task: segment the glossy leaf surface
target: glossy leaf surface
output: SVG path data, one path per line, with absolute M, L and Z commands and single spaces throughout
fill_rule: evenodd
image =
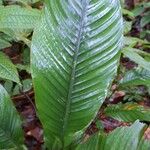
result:
M 53 148 L 53 143 L 57 144 L 61 147 L 65 147 L 67 145 L 68 139 L 72 139 L 72 136 L 77 132 L 84 129 L 92 120 L 106 97 L 109 87 L 116 73 L 119 59 L 120 57 L 120 50 L 122 46 L 122 33 L 123 31 L 120 4 L 118 0 L 100 0 L 102 1 L 94 0 L 75 0 L 63 1 L 59 0 L 55 1 L 45 0 L 45 8 L 42 15 L 40 23 L 36 29 L 33 37 L 31 58 L 32 70 L 32 74 L 36 98 L 36 102 L 40 118 L 44 127 L 46 142 L 49 148 Z
M 0 78 L 2 78 L 10 80 L 20 84 L 19 76 L 17 70 L 15 66 L 10 60 L 4 53 L 0 52 Z
M 95 135 L 88 140 L 84 143 L 79 146 L 78 146 L 77 150 L 114 150 L 131 150 L 129 149 L 136 150 L 148 150 L 150 146 L 150 141 L 144 139 L 144 133 L 146 127 L 147 126 L 137 121 L 131 126 L 129 127 L 120 127 L 114 130 L 114 131 L 107 135 L 101 135 L 101 133 Z
M 19 149 L 19 146 L 21 150 L 21 145 L 23 145 L 23 133 L 21 127 L 21 121 L 19 116 L 16 111 L 15 107 L 14 107 L 8 94 L 4 88 L 0 84 L 0 149 Z

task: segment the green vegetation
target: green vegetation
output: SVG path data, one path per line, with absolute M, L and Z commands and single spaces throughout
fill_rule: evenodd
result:
M 24 117 L 19 117 L 24 113 L 18 113 L 23 110 L 22 105 L 14 100 L 19 98 L 19 101 L 29 101 L 41 123 L 43 134 L 43 141 L 41 149 L 62 150 L 150 150 L 150 134 L 149 130 L 150 118 L 150 106 L 149 102 L 150 96 L 150 32 L 149 28 L 150 18 L 150 2 L 146 1 L 139 2 L 135 1 L 133 2 L 114 0 L 102 0 L 98 1 L 92 0 L 77 0 L 63 1 L 59 0 L 53 1 L 47 0 L 43 1 L 37 0 L 12 0 L 6 1 L 0 0 L 0 149 L 31 149 L 27 146 L 26 137 L 28 135 L 33 134 L 30 129 L 24 130 L 26 136 L 23 135 Z M 104 119 L 108 117 L 122 124 L 117 126 L 112 131 L 106 132 L 106 128 Z M 93 128 L 91 123 L 96 124 L 96 131 L 89 133 L 89 127 Z M 35 95 L 34 99 L 30 98 L 31 92 Z M 35 138 L 40 133 L 36 133 Z

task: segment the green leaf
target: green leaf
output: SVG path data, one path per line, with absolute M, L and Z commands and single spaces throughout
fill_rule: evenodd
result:
M 23 144 L 23 133 L 21 127 L 21 121 L 19 116 L 8 94 L 4 88 L 0 85 L 0 149 L 11 149 L 9 148 L 15 149 L 19 149 Z
M 13 2 L 20 2 L 27 5 L 28 4 L 33 4 L 42 0 L 13 0 Z
M 11 42 L 9 41 L 13 41 L 13 38 L 3 32 L 0 32 L 0 35 L 1 39 Z
M 13 41 L 19 42 L 17 41 L 23 41 L 29 48 L 31 44 L 31 41 L 27 38 L 30 34 L 31 35 L 32 30 L 28 30 L 18 29 L 4 29 L 2 30 L 4 34 L 5 33 L 7 36 L 11 37 L 12 42 Z
M 119 0 L 112 0 L 114 1 L 106 0 L 97 1 L 79 0 L 64 1 L 58 0 L 53 2 L 46 0 L 45 8 L 39 26 L 37 27 L 33 36 L 31 56 L 31 62 L 32 74 L 35 91 L 37 109 L 44 128 L 46 143 L 49 148 L 52 149 L 52 144 L 58 141 L 56 145 L 60 143 L 60 146 L 64 148 L 66 145 L 68 138 L 72 139 L 72 136 L 79 131 L 83 131 L 93 119 L 96 115 L 106 96 L 111 83 L 116 73 L 120 56 L 120 50 L 122 46 L 122 39 L 123 25 Z
M 28 65 L 30 64 L 30 49 L 28 48 L 24 48 L 22 55 L 23 59 L 23 64 Z
M 11 44 L 7 41 L 3 39 L 0 38 L 0 49 L 3 49 L 11 46 Z
M 147 12 L 147 14 L 146 12 L 142 18 L 140 23 L 142 27 L 143 27 L 148 24 L 150 23 L 150 12 Z
M 96 134 L 91 136 L 87 141 L 80 144 L 79 144 L 75 150 L 104 150 L 104 148 L 106 140 L 106 134 L 102 133 L 96 133 Z
M 129 127 L 120 127 L 114 130 L 114 131 L 107 135 L 103 135 L 100 133 L 97 134 L 91 137 L 84 143 L 78 146 L 76 150 L 113 150 L 131 150 L 129 149 L 136 150 L 148 150 L 150 146 L 150 142 L 147 142 L 146 139 L 144 139 L 143 135 L 146 125 L 137 121 L 131 126 Z
M 0 0 L 0 5 L 4 4 L 3 3 L 3 2 L 4 1 Z
M 135 44 L 141 44 L 142 45 L 149 44 L 149 42 L 145 40 L 140 39 L 138 38 L 125 36 L 124 39 L 124 45 L 126 46 L 133 47 L 137 45 Z
M 142 68 L 135 68 L 137 69 L 133 69 L 131 70 L 126 72 L 123 78 L 124 79 L 121 79 L 119 86 L 123 87 L 128 86 L 144 85 L 150 86 L 150 71 L 147 70 Z
M 127 15 L 133 19 L 134 19 L 135 15 L 130 11 L 126 9 L 122 9 L 122 11 L 123 15 Z
M 38 21 L 40 17 L 40 11 L 36 9 L 26 8 L 25 8 L 18 6 L 13 5 L 11 6 L 0 6 L 0 30 L 3 31 L 5 29 L 32 29 L 36 26 Z
M 146 31 L 144 28 L 144 30 L 140 32 L 140 38 L 145 38 L 145 37 L 150 35 L 150 30 L 147 29 Z M 150 48 L 150 44 L 145 46 L 147 46 L 147 48 Z
M 124 25 L 125 23 L 124 28 L 124 34 L 127 34 L 129 31 L 130 33 L 130 31 L 132 28 L 132 22 L 130 21 L 125 21 Z
M 31 90 L 32 86 L 32 80 L 30 79 L 25 79 L 27 80 L 23 80 L 22 83 L 23 87 L 22 88 L 23 92 L 27 92 L 27 91 Z
M 35 90 L 36 102 L 40 118 L 43 124 L 45 133 L 47 146 L 51 149 L 52 145 L 57 139 L 64 149 L 65 145 L 66 147 L 67 139 L 72 137 L 77 132 L 86 128 L 96 115 L 108 92 L 108 89 L 116 73 L 119 59 L 120 57 L 120 49 L 122 45 L 122 34 L 123 26 L 120 5 L 118 1 L 103 0 L 99 1 L 92 0 L 90 3 L 88 0 L 54 1 L 49 1 L 47 0 L 43 14 L 42 19 L 33 36 L 31 60 L 32 76 Z
M 27 65 L 17 64 L 16 67 L 19 71 L 22 71 L 23 70 L 30 74 L 31 73 L 30 69 L 30 65 Z M 28 55 L 28 57 L 29 57 L 29 56 Z
M 145 108 L 145 107 L 136 103 L 127 103 L 125 104 L 111 105 L 106 108 L 104 112 L 105 112 L 106 115 L 116 119 L 120 121 L 129 122 L 133 122 L 137 120 L 138 118 L 141 121 L 149 121 L 150 119 L 150 110 L 149 108 Z
M 144 58 L 139 55 L 135 50 L 134 52 L 134 49 L 129 47 L 125 47 L 127 48 L 124 48 L 122 52 L 123 52 L 124 55 L 136 63 L 140 66 L 150 71 L 150 62 L 145 60 Z
M 19 95 L 20 93 L 20 87 L 17 85 L 13 88 L 12 95 Z
M 140 139 L 139 145 L 137 150 L 149 150 L 150 148 L 150 139 L 146 139 L 145 134 L 143 137 L 142 135 L 141 141 Z M 148 128 L 149 130 L 150 128 L 150 127 Z
M 143 3 L 144 7 L 145 8 L 149 8 L 150 6 L 150 2 L 145 2 Z
M 133 13 L 135 17 L 140 15 L 141 14 L 145 11 L 145 9 L 143 5 L 144 4 L 141 4 L 137 6 L 132 10 L 132 14 Z
M 10 60 L 4 53 L 0 52 L 0 77 L 6 79 L 13 81 L 19 84 L 20 84 L 19 76 L 17 70 L 15 66 Z
M 12 81 L 6 80 L 3 86 L 4 86 L 4 87 L 10 96 L 11 94 L 12 96 L 13 83 Z

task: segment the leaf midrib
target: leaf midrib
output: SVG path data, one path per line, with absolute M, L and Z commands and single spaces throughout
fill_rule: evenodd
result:
M 87 1 L 82 2 L 84 1 L 81 2 L 83 7 L 82 10 L 81 15 L 82 13 L 81 18 L 79 23 L 79 27 L 78 34 L 76 44 L 75 51 L 73 59 L 73 66 L 70 78 L 70 83 L 68 93 L 66 104 L 66 107 L 64 119 L 63 129 L 62 136 L 64 139 L 64 135 L 65 136 L 68 124 L 69 115 L 71 102 L 71 98 L 74 84 L 75 78 L 76 64 L 77 66 L 78 53 L 79 51 L 82 38 L 82 34 L 84 29 L 84 20 L 86 15 L 87 3 L 88 5 Z

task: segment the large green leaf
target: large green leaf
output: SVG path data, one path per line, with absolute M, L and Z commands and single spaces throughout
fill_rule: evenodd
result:
M 39 21 L 40 15 L 40 11 L 36 9 L 26 8 L 25 8 L 18 6 L 13 5 L 11 6 L 0 6 L 0 31 L 3 31 L 5 29 L 32 29 L 36 26 L 38 19 Z
M 122 31 L 123 33 L 121 10 L 119 1 L 117 0 L 110 1 L 110 0 L 75 0 L 63 1 L 59 0 L 55 1 L 46 0 L 45 6 L 40 23 L 36 29 L 33 37 L 31 58 L 33 82 L 35 90 L 36 102 L 40 118 L 44 128 L 47 146 L 51 149 L 54 143 L 59 145 L 61 147 L 65 147 L 69 137 L 70 141 L 71 141 L 73 135 L 77 132 L 84 129 L 92 120 L 96 115 L 107 94 L 110 85 L 116 73 L 120 56 L 120 50 L 122 46 Z
M 147 126 L 137 121 L 131 126 L 129 127 L 121 127 L 114 130 L 114 131 L 107 135 L 103 135 L 100 133 L 93 136 L 86 142 L 82 144 L 77 147 L 77 150 L 149 150 L 150 146 L 150 141 L 149 141 L 145 139 L 143 134 L 146 127 Z
M 111 105 L 106 108 L 104 112 L 105 112 L 105 114 L 118 120 L 128 122 L 133 122 L 138 119 L 142 121 L 150 121 L 150 109 L 135 103 L 129 103 L 125 104 L 121 104 L 115 105 Z
M 23 133 L 21 127 L 21 121 L 19 115 L 18 115 L 8 94 L 4 88 L 0 85 L 0 149 L 7 149 L 7 150 L 11 148 L 21 150 L 21 145 L 23 145 Z
M 0 78 L 2 78 L 10 80 L 20 84 L 19 76 L 17 70 L 15 66 L 10 60 L 4 53 L 0 52 Z

